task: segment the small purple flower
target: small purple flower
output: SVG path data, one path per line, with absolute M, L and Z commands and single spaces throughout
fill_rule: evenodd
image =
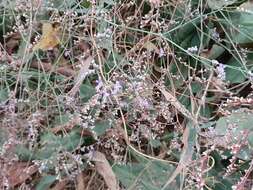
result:
M 138 106 L 142 109 L 150 109 L 151 107 L 151 106 L 148 100 L 144 98 L 139 96 L 139 97 L 136 98 L 136 102 Z
M 116 81 L 113 87 L 112 94 L 113 95 L 115 95 L 121 92 L 122 90 L 122 86 L 119 81 Z
M 95 87 L 97 91 L 98 91 L 102 88 L 104 84 L 102 80 L 96 80 L 96 87 Z
M 253 75 L 252 71 L 249 71 L 248 74 L 250 81 L 253 81 Z
M 220 40 L 220 36 L 219 33 L 218 33 L 216 28 L 214 28 L 212 35 L 212 36 L 214 39 L 215 40 L 219 41 Z
M 194 53 L 198 52 L 198 47 L 196 46 L 192 46 L 194 47 L 190 47 L 186 50 L 190 53 Z
M 223 64 L 219 63 L 219 64 L 216 69 L 217 71 L 218 76 L 217 77 L 222 80 L 225 80 L 226 76 L 225 69 L 226 66 Z
M 217 76 L 219 79 L 224 80 L 226 79 L 226 75 L 225 71 L 226 65 L 223 64 L 218 62 L 217 60 L 213 60 L 211 61 L 212 65 L 216 67 L 216 71 L 218 75 Z
M 163 48 L 160 48 L 159 53 L 159 58 L 163 57 L 164 55 L 165 57 L 165 53 Z

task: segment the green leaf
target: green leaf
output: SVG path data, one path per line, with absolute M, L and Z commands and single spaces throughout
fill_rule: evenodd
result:
M 44 176 L 36 186 L 36 190 L 48 190 L 50 187 L 55 181 L 57 176 L 51 175 L 46 175 L 48 176 Z
M 151 139 L 150 141 L 149 139 L 149 143 L 153 148 L 157 148 L 161 146 L 161 144 L 160 140 L 155 139 Z
M 83 7 L 88 8 L 91 6 L 91 2 L 87 0 L 83 0 L 81 4 Z
M 224 21 L 220 21 L 225 25 L 227 29 L 226 31 L 227 35 L 231 38 L 226 40 L 231 40 L 235 43 L 242 45 L 252 44 L 253 40 L 253 21 L 252 23 L 253 9 L 252 2 L 248 3 L 242 4 L 238 9 L 232 12 L 228 12 L 227 16 L 224 15 L 224 19 L 221 19 Z
M 77 148 L 80 144 L 84 143 L 84 138 L 82 138 L 80 134 L 81 133 L 76 130 L 72 130 L 71 132 L 63 137 L 54 135 L 53 133 L 48 133 L 41 135 L 40 140 L 40 142 L 41 146 L 37 147 L 32 150 L 30 150 L 23 145 L 17 145 L 15 152 L 19 157 L 22 161 L 34 160 L 35 159 L 39 160 L 48 159 L 55 159 L 59 151 L 67 151 L 71 152 Z
M 107 129 L 111 128 L 111 125 L 109 121 L 108 120 L 104 120 L 102 121 L 97 121 L 95 122 L 95 126 L 92 130 L 96 133 L 97 136 L 99 136 L 103 135 L 106 131 Z
M 9 137 L 8 131 L 4 128 L 0 128 L 0 149 L 4 143 L 8 140 L 8 135 Z
M 196 82 L 192 82 L 191 85 L 191 89 L 193 93 L 197 93 L 202 91 L 202 85 L 200 83 Z
M 2 103 L 6 101 L 8 99 L 9 95 L 8 90 L 6 89 L 0 89 L 0 103 Z
M 244 159 L 248 158 L 249 159 L 251 157 L 253 141 L 252 139 L 253 135 L 253 130 L 252 126 L 253 120 L 253 113 L 247 109 L 245 109 L 241 108 L 241 109 L 236 110 L 229 115 L 221 118 L 217 121 L 215 131 L 217 135 L 219 135 L 220 136 L 216 138 L 220 138 L 224 136 L 229 133 L 232 137 L 235 137 L 239 138 L 242 136 L 241 132 L 246 131 L 249 133 L 247 138 L 249 145 L 249 146 L 244 147 L 241 151 L 238 157 Z M 237 143 L 237 141 L 233 138 L 231 142 L 232 143 Z M 233 126 L 232 129 L 229 129 L 229 126 Z
M 71 118 L 70 114 L 61 114 L 63 115 L 59 115 L 55 116 L 53 122 L 52 120 L 53 126 L 59 125 L 63 125 L 67 123 L 70 119 Z
M 210 8 L 215 10 L 216 9 L 221 9 L 226 6 L 231 5 L 237 1 L 238 0 L 207 0 L 208 5 Z
M 114 164 L 113 169 L 116 175 L 124 187 L 128 189 L 135 189 L 156 190 L 160 190 L 162 187 L 166 182 L 170 174 L 173 170 L 172 166 L 162 162 L 146 160 L 145 159 L 143 160 L 139 160 L 142 162 L 136 163 L 131 163 L 124 165 L 115 165 Z M 172 187 L 168 188 L 165 189 L 167 190 L 171 190 L 179 188 L 174 186 L 176 185 L 172 185 Z
M 67 151 L 71 152 L 72 151 L 76 148 L 78 147 L 78 145 L 83 143 L 83 139 L 80 135 L 80 133 L 74 130 L 72 130 L 72 131 L 63 137 L 54 135 L 53 133 L 47 133 L 41 136 L 41 141 L 42 147 L 39 148 L 35 153 L 37 159 L 47 159 L 53 156 L 59 152 L 62 151 Z
M 192 37 L 195 33 L 197 31 L 197 27 L 200 23 L 201 20 L 199 16 L 199 18 L 195 18 L 183 24 L 181 22 L 183 21 L 180 21 L 179 25 L 175 27 L 178 28 L 178 29 L 173 32 L 171 36 L 171 32 L 167 33 L 166 32 L 164 33 L 165 37 L 170 39 L 178 43 L 183 48 L 187 48 L 185 47 L 189 46 L 189 43 Z M 186 40 L 185 42 L 183 41 Z
M 228 116 L 220 118 L 217 122 L 215 131 L 216 129 L 217 134 L 221 135 L 225 135 L 227 131 L 228 128 L 227 128 L 229 124 L 234 124 L 232 125 L 236 126 L 234 130 L 230 131 L 236 136 L 239 135 L 239 132 L 246 129 L 252 131 L 253 131 L 252 125 L 253 121 L 253 113 L 252 113 L 247 109 L 240 109 L 236 110 Z
M 23 145 L 17 145 L 15 149 L 15 152 L 18 156 L 20 160 L 24 161 L 28 161 L 32 159 L 32 160 L 36 158 L 36 156 L 34 155 L 32 150 L 30 150 Z
M 80 88 L 80 97 L 82 101 L 82 102 L 86 103 L 92 96 L 96 94 L 96 91 L 94 87 L 88 82 L 85 82 L 87 83 L 81 85 Z
M 241 62 L 237 61 L 235 58 L 231 58 L 226 64 L 226 65 L 230 65 L 225 68 L 226 77 L 226 81 L 228 81 L 232 83 L 240 83 L 246 80 L 246 77 L 244 72 L 243 71 L 245 70 L 244 67 Z
M 209 105 L 208 104 L 204 104 L 206 105 L 202 107 L 201 108 L 200 112 L 201 116 L 208 118 L 212 117 L 211 116 L 211 110 Z
M 107 61 L 105 62 L 103 70 L 106 75 L 108 75 L 108 79 L 110 76 L 109 77 L 110 73 L 114 70 L 113 69 L 117 68 L 117 64 L 119 67 L 118 63 L 124 64 L 125 62 L 123 61 L 124 59 L 125 58 L 120 55 L 112 51 L 111 51 L 110 55 L 108 57 Z
M 211 59 L 209 60 L 215 59 L 221 55 L 222 55 L 223 52 L 224 54 L 225 49 L 222 47 L 216 44 L 214 44 L 211 49 L 209 53 L 208 51 L 208 55 L 207 58 Z

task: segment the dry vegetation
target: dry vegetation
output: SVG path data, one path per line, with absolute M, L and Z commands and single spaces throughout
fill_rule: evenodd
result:
M 253 2 L 249 0 L 86 0 L 1 0 L 0 5 L 0 159 L 0 189 L 11 189 L 62 190 L 66 189 L 87 190 L 119 189 L 138 190 L 249 190 L 253 188 L 253 150 L 253 92 L 253 66 Z

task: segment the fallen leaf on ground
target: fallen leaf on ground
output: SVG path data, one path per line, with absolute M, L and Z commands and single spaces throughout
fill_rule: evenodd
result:
M 34 165 L 30 165 L 29 163 L 23 162 L 13 162 L 10 164 L 4 163 L 0 163 L 0 169 L 1 173 L 0 178 L 0 184 L 4 184 L 4 177 L 6 177 L 8 184 L 10 188 L 13 188 L 18 185 L 23 183 L 28 179 L 34 174 L 38 171 L 38 167 Z M 4 188 L 0 186 L 0 190 Z
M 60 28 L 59 26 L 55 26 L 55 27 L 50 23 L 43 23 L 42 30 L 42 36 L 39 42 L 33 47 L 33 51 L 40 49 L 45 51 L 53 48 L 59 44 L 60 42 Z
M 95 167 L 97 171 L 103 178 L 106 184 L 110 190 L 117 190 L 119 189 L 115 174 L 114 173 L 108 161 L 103 153 L 96 151 L 95 151 L 91 159 L 95 162 Z
M 78 174 L 80 175 L 77 176 L 77 183 L 76 190 L 85 190 L 85 187 L 84 176 L 82 172 Z
M 16 33 L 11 34 L 13 35 L 8 36 L 7 40 L 6 38 L 5 48 L 8 54 L 11 55 L 19 45 L 21 40 L 21 36 L 20 33 L 16 32 Z
M 159 50 L 157 46 L 153 43 L 149 41 L 148 41 L 142 46 L 145 48 L 149 51 L 153 51 L 157 53 L 158 54 L 159 54 Z
M 63 179 L 65 180 L 58 181 L 54 187 L 50 188 L 50 190 L 62 190 L 66 189 L 66 185 L 70 182 L 69 181 L 68 179 Z

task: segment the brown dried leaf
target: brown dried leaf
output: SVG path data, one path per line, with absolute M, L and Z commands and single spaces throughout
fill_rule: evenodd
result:
M 84 176 L 82 172 L 77 176 L 77 183 L 76 190 L 85 190 L 85 187 Z
M 23 162 L 12 162 L 11 164 L 3 163 L 0 164 L 1 175 L 0 176 L 0 184 L 4 184 L 4 177 L 6 177 L 8 184 L 10 188 L 14 188 L 16 186 L 23 183 L 28 179 L 34 174 L 37 172 L 38 168 L 38 167 L 34 165 L 30 165 L 29 163 Z M 3 188 L 0 185 L 1 189 Z
M 159 49 L 155 44 L 150 41 L 148 41 L 142 46 L 145 48 L 149 51 L 151 51 L 149 52 L 153 51 L 158 54 L 159 54 Z
M 157 7 L 161 4 L 161 0 L 149 0 L 150 4 L 155 5 L 153 6 Z
M 119 188 L 116 178 L 116 177 L 111 167 L 104 154 L 100 152 L 96 151 L 95 151 L 91 160 L 95 162 L 95 166 L 97 171 L 103 178 L 106 184 L 110 190 L 118 190 Z
M 42 36 L 39 42 L 33 47 L 33 51 L 40 49 L 45 51 L 53 48 L 56 46 L 60 43 L 60 34 L 59 36 L 60 31 L 60 27 L 58 26 L 54 27 L 53 24 L 49 23 L 43 23 L 42 30 Z
M 69 182 L 69 181 L 66 177 L 66 179 L 59 181 L 58 181 L 54 187 L 50 188 L 50 190 L 63 190 L 67 189 L 66 186 Z
M 21 37 L 20 33 L 15 33 L 11 34 L 11 35 L 7 37 L 5 47 L 6 50 L 9 55 L 12 54 L 19 45 L 20 43 Z

